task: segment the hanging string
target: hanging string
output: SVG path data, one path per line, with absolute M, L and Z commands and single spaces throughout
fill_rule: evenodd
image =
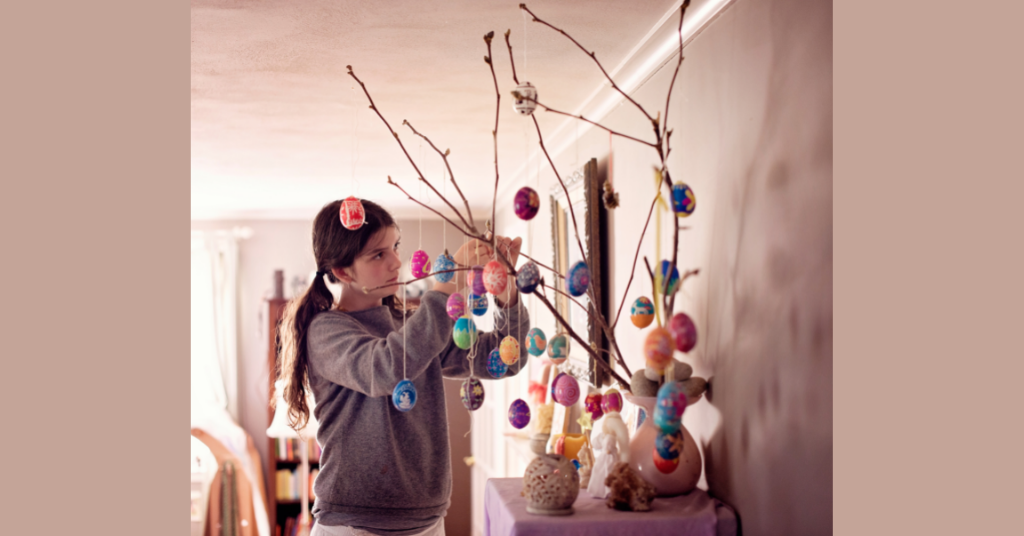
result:
M 419 233 L 417 246 L 417 250 L 422 250 L 422 209 L 418 211 L 419 213 L 418 223 L 419 227 Z M 424 199 L 423 181 L 419 181 L 417 190 L 421 199 Z M 419 158 L 422 163 L 423 157 L 423 150 L 422 141 L 420 141 L 418 145 L 419 147 Z
M 408 331 L 407 326 L 406 297 L 406 285 L 401 285 L 402 291 L 403 327 L 402 325 L 403 335 L 403 379 L 407 379 L 406 364 L 406 353 L 407 335 Z
M 352 149 L 350 154 L 351 170 L 351 179 L 355 184 L 354 188 L 356 197 L 360 199 L 360 182 L 356 176 L 356 167 L 358 162 L 359 152 L 358 141 L 359 143 L 358 130 L 358 122 L 360 107 L 354 105 L 352 136 L 351 143 Z M 353 86 L 351 91 L 355 92 L 355 87 Z
M 528 80 L 526 73 L 527 73 L 528 58 L 527 53 L 527 16 L 525 10 L 521 10 L 521 13 L 523 20 L 523 80 L 526 81 Z
M 447 198 L 447 192 L 446 188 L 447 184 L 447 175 L 445 167 L 442 161 L 442 181 L 443 195 L 446 200 Z M 447 239 L 447 224 L 446 220 L 442 219 L 442 223 L 443 247 L 442 252 L 447 252 L 446 237 Z

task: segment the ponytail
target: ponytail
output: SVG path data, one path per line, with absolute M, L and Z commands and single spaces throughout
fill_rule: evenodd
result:
M 309 421 L 309 408 L 307 404 L 307 392 L 309 385 L 307 340 L 309 327 L 314 317 L 321 312 L 330 310 L 334 301 L 333 296 L 323 279 L 325 276 L 333 278 L 333 274 L 318 270 L 317 274 L 309 288 L 302 296 L 289 302 L 285 309 L 279 328 L 279 336 L 281 343 L 281 351 L 280 378 L 285 381 L 283 397 L 289 408 L 288 415 L 289 425 L 296 430 L 303 428 Z

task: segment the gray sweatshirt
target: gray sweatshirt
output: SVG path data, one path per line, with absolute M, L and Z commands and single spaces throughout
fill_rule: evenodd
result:
M 429 290 L 422 298 L 420 307 L 405 321 L 405 375 L 414 383 L 417 394 L 415 406 L 404 414 L 392 405 L 392 390 L 403 377 L 403 319 L 395 318 L 387 305 L 356 312 L 329 311 L 318 314 L 310 324 L 307 346 L 310 363 L 309 375 L 319 427 L 316 440 L 322 447 L 320 471 L 315 483 L 316 500 L 312 512 L 319 524 L 355 526 L 377 534 L 398 536 L 420 532 L 445 515 L 450 504 L 451 466 L 443 377 L 464 378 L 470 375 L 469 351 L 456 347 L 452 337 L 454 323 L 446 313 L 447 294 Z M 527 353 L 523 341 L 530 327 L 526 306 L 515 305 L 506 310 L 497 308 L 494 320 L 495 332 L 479 334 L 472 374 L 481 379 L 492 378 L 486 370 L 487 357 L 507 334 L 520 339 L 520 361 L 509 368 L 507 375 L 515 375 L 526 365 Z

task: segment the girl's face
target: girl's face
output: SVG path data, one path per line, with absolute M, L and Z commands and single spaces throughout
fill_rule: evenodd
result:
M 371 239 L 357 257 L 353 264 L 345 270 L 353 286 L 357 289 L 364 287 L 368 289 L 373 289 L 385 286 L 368 292 L 367 297 L 382 298 L 394 294 L 398 286 L 388 284 L 397 282 L 402 264 L 399 255 L 399 247 L 400 235 L 397 227 L 393 226 L 379 230 Z

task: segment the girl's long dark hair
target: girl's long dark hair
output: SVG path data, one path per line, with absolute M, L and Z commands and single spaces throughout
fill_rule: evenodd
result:
M 296 430 L 303 428 L 309 420 L 309 409 L 306 397 L 308 387 L 308 360 L 307 337 L 310 324 L 317 314 L 332 309 L 335 299 L 323 279 L 328 278 L 333 284 L 338 282 L 332 272 L 333 268 L 346 268 L 352 266 L 358 255 L 377 232 L 388 227 L 396 226 L 394 219 L 384 208 L 370 201 L 362 200 L 365 216 L 365 224 L 357 230 L 350 230 L 344 227 L 340 221 L 339 212 L 342 201 L 338 200 L 324 206 L 314 220 L 312 236 L 313 249 L 318 271 L 327 275 L 314 277 L 312 284 L 303 295 L 290 301 L 286 307 L 279 328 L 281 345 L 280 378 L 284 380 L 284 390 L 283 397 L 289 407 L 288 416 L 289 424 Z M 389 306 L 393 315 L 401 319 L 402 305 L 396 295 L 383 298 L 383 304 Z

